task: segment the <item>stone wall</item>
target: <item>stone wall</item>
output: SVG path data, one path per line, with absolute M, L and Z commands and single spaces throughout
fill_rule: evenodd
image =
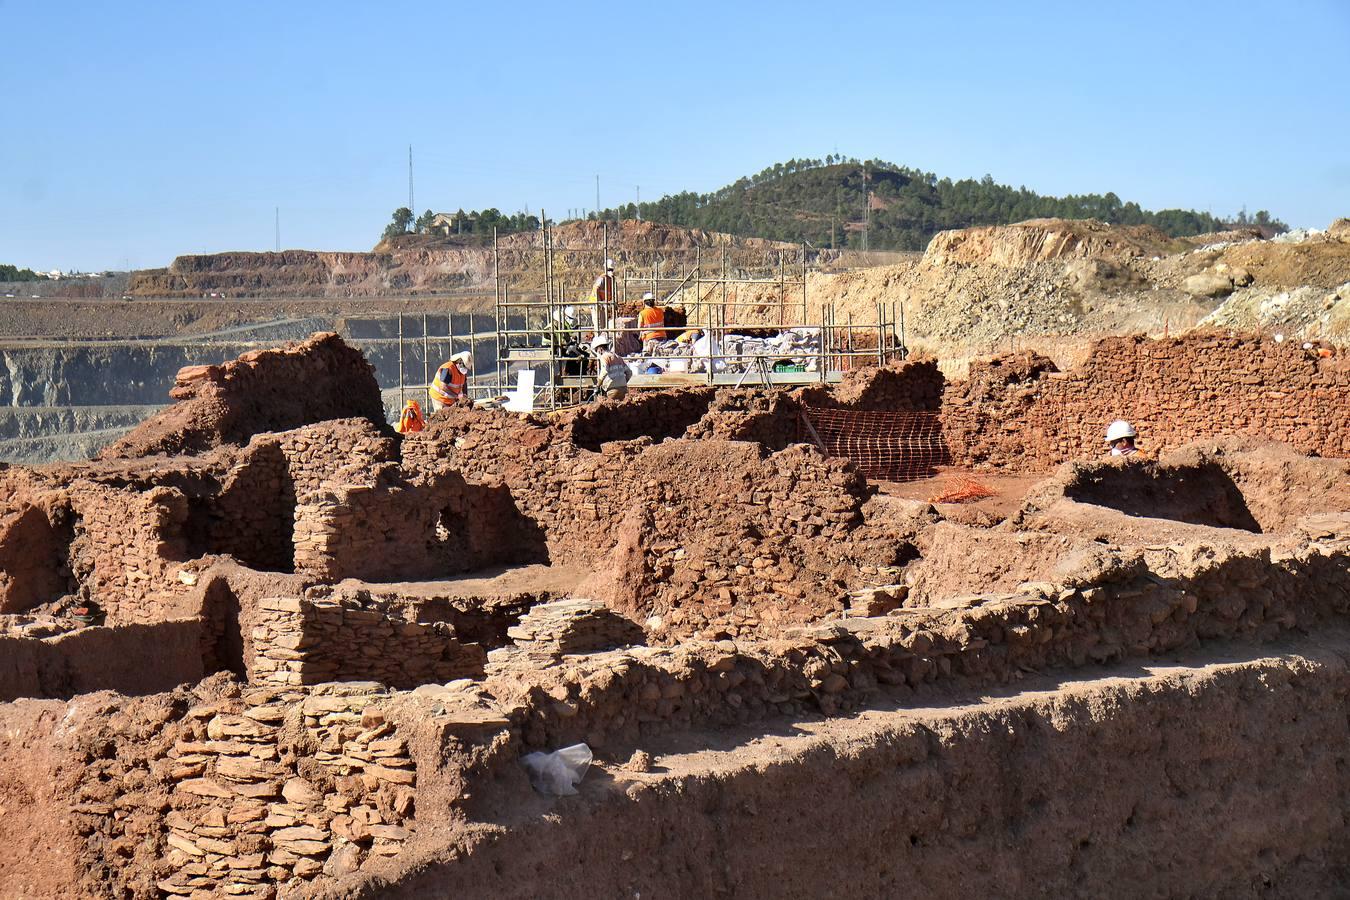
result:
M 843 597 L 859 575 L 846 561 L 891 564 L 900 550 L 898 542 L 861 537 L 861 508 L 870 492 L 864 480 L 839 459 L 825 459 L 811 449 L 796 445 L 772 454 L 753 442 L 712 440 L 608 442 L 596 453 L 573 444 L 566 425 L 498 413 L 456 410 L 434 418 L 428 430 L 404 441 L 404 466 L 415 478 L 437 471 L 458 471 L 470 483 L 503 484 L 521 516 L 538 526 L 552 564 L 595 567 L 599 575 L 585 590 L 641 619 L 660 614 L 669 637 L 711 627 L 729 634 L 753 625 L 808 621 L 843 609 Z
M 180 371 L 170 397 L 179 402 L 151 418 L 101 452 L 100 459 L 202 451 L 221 444 L 243 445 L 255 434 L 282 431 L 315 422 L 358 416 L 383 425 L 383 407 L 373 369 L 358 350 L 348 346 L 335 333 L 319 333 L 302 342 L 291 342 L 280 348 L 251 351 L 224 365 L 190 366 Z
M 555 747 L 583 740 L 595 747 L 631 747 L 652 730 L 743 724 L 761 717 L 817 710 L 830 715 L 855 710 L 881 687 L 903 693 L 932 683 L 1002 684 L 1051 667 L 1069 668 L 1162 655 L 1212 639 L 1272 640 L 1288 632 L 1350 622 L 1350 519 L 1319 525 L 1319 538 L 1272 546 L 1177 548 L 1145 555 L 1124 551 L 1089 580 L 1029 584 L 1019 591 L 969 596 L 945 609 L 897 609 L 887 615 L 811 625 L 774 643 L 684 640 L 674 648 L 641 648 L 570 658 L 568 667 L 543 667 L 525 650 L 497 650 L 491 655 L 486 688 L 504 708 L 516 708 L 527 745 Z
M 188 517 L 188 499 L 176 488 L 157 487 L 141 492 L 121 490 L 92 482 L 77 482 L 68 489 L 74 521 L 74 537 L 70 550 L 71 566 L 79 582 L 81 595 L 97 604 L 106 612 L 108 624 L 160 622 L 183 609 L 182 603 L 191 587 L 178 577 L 184 562 L 190 559 L 183 527 Z
M 1071 459 L 1102 455 L 1106 425 L 1116 419 L 1127 419 L 1140 431 L 1139 447 L 1153 454 L 1191 442 L 1229 436 L 1284 442 L 1303 453 L 1332 457 L 1350 457 L 1350 359 L 1314 359 L 1293 341 L 1278 343 L 1269 338 L 1199 333 L 1156 341 L 1140 336 L 1107 338 L 1097 342 L 1083 366 L 1060 373 L 1049 360 L 1029 352 L 972 364 L 968 378 L 946 388 L 942 415 L 947 441 L 956 464 L 1034 471 Z
M 296 690 L 228 687 L 223 696 L 199 698 L 182 713 L 144 711 L 132 706 L 105 727 L 139 730 L 137 734 L 117 734 L 118 755 L 94 759 L 76 772 L 73 818 L 88 847 L 115 851 L 95 852 L 88 864 L 103 885 L 118 884 L 134 896 L 273 898 L 321 875 L 336 876 L 361 869 L 369 861 L 397 854 L 416 829 L 414 803 L 417 775 L 405 739 L 379 709 L 389 695 L 376 685 L 355 683 Z M 162 814 L 126 816 L 124 810 L 131 789 L 154 798 Z
M 346 472 L 360 475 L 371 466 L 398 458 L 395 443 L 366 419 L 344 419 L 315 424 L 283 433 L 258 435 L 240 453 L 239 461 L 222 480 L 218 494 L 210 500 L 208 538 L 210 552 L 228 553 L 256 568 L 274 571 L 293 571 L 295 563 L 294 538 L 297 498 L 310 495 L 329 479 L 341 480 Z
M 481 645 L 460 642 L 452 625 L 442 622 L 423 623 L 408 619 L 409 605 L 374 599 L 367 595 L 314 598 L 294 597 L 264 598 L 255 602 L 248 617 L 251 627 L 243 648 L 249 683 L 282 685 L 310 685 L 330 681 L 370 681 L 397 688 L 410 688 L 427 683 L 481 676 L 486 656 Z

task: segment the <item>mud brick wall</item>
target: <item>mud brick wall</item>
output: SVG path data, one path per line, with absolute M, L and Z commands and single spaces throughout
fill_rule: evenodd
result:
M 744 629 L 810 621 L 843 609 L 843 597 L 858 576 L 857 564 L 886 549 L 854 544 L 854 529 L 862 523 L 861 506 L 868 494 L 864 481 L 841 460 L 824 458 L 806 447 L 794 446 L 761 459 L 757 446 L 748 443 L 709 442 L 695 446 L 661 445 L 645 450 L 640 460 L 644 469 L 685 473 L 680 477 L 642 485 L 656 503 L 633 504 L 622 521 L 616 548 L 603 564 L 603 582 L 610 589 L 595 591 L 612 606 L 644 622 L 660 637 L 673 638 L 694 633 L 734 636 Z
M 946 382 L 934 359 L 922 359 L 889 364 L 881 367 L 859 369 L 846 373 L 841 383 L 830 388 L 815 386 L 803 389 L 800 400 L 808 405 L 864 411 L 936 411 L 941 408 Z
M 640 746 L 642 738 L 665 729 L 744 723 L 763 716 L 817 710 L 830 714 L 854 710 L 881 686 L 902 692 L 937 683 L 994 684 L 1015 681 L 1024 670 L 1083 666 L 1167 653 L 1205 639 L 1273 640 L 1291 629 L 1306 630 L 1350 621 L 1350 520 L 1312 540 L 1263 547 L 1168 550 L 1166 561 L 1127 554 L 1092 582 L 1030 585 L 1016 593 L 971 597 L 965 607 L 948 610 L 896 610 L 886 616 L 814 625 L 775 643 L 691 640 L 672 648 L 639 648 L 572 658 L 569 667 L 540 668 L 524 649 L 494 651 L 485 686 L 501 708 L 518 710 L 513 718 L 525 742 L 532 747 L 555 747 L 581 740 L 601 749 Z M 1171 575 L 1163 579 L 1149 570 L 1156 564 Z
M 81 778 L 72 812 L 88 843 L 93 865 L 111 869 L 107 878 L 139 896 L 274 898 L 321 877 L 332 877 L 359 870 L 370 860 L 396 854 L 414 832 L 416 772 L 404 738 L 378 708 L 389 696 L 373 684 L 322 685 L 303 692 L 262 688 L 199 702 L 179 717 L 158 715 L 150 722 L 140 722 L 130 713 L 108 724 L 138 732 L 120 736 L 116 758 L 92 758 Z M 153 795 L 165 811 L 164 816 L 123 816 L 125 799 L 139 794 Z
M 499 412 L 454 410 L 434 419 L 428 430 L 404 441 L 404 468 L 413 479 L 426 479 L 438 473 L 457 472 L 471 484 L 503 485 L 517 509 L 541 530 L 551 558 L 558 560 L 592 559 L 616 546 L 624 518 L 632 508 L 672 490 L 693 507 L 684 518 L 687 528 L 698 530 L 740 511 L 734 498 L 744 481 L 778 476 L 783 466 L 805 468 L 800 481 L 820 483 L 824 460 L 798 450 L 780 458 L 749 442 L 706 440 L 655 444 L 646 439 L 607 443 L 598 454 L 575 445 L 567 427 Z M 847 480 L 859 501 L 866 488 L 857 478 Z M 842 469 L 842 460 L 829 464 Z
M 190 366 L 180 371 L 170 397 L 179 402 L 153 417 L 101 452 L 100 459 L 202 451 L 221 444 L 243 445 L 255 434 L 288 430 L 308 423 L 359 416 L 375 423 L 384 423 L 383 407 L 373 369 L 358 350 L 348 346 L 334 333 L 317 333 L 305 341 L 289 343 L 280 348 L 253 351 L 220 366 Z
M 570 423 L 572 439 L 578 446 L 598 452 L 602 443 L 618 440 L 630 440 L 647 435 L 658 442 L 668 437 L 678 438 L 684 435 L 687 429 L 705 415 L 715 395 L 713 387 L 662 391 L 645 391 L 637 393 L 631 400 L 620 403 L 601 403 L 584 406 L 571 414 Z
M 369 598 L 346 597 L 315 599 L 284 597 L 258 600 L 249 619 L 252 625 L 245 644 L 245 663 L 250 682 L 283 685 L 315 684 L 328 681 L 369 681 L 400 688 L 481 675 L 486 657 L 479 645 L 460 643 L 452 626 L 444 622 L 422 623 L 406 619 L 407 607 Z
M 198 618 L 152 624 L 86 628 L 48 639 L 0 637 L 0 702 L 22 698 L 64 698 L 99 690 L 111 690 L 130 695 L 166 691 L 201 679 L 205 674 L 203 656 L 204 623 Z
M 1140 432 L 1140 448 L 1153 453 L 1195 441 L 1230 436 L 1283 442 L 1304 453 L 1333 457 L 1350 457 L 1350 361 L 1343 356 L 1327 360 L 1310 358 L 1295 341 L 1278 342 L 1257 336 L 1230 336 L 1204 333 L 1154 341 L 1141 336 L 1108 338 L 1097 342 L 1083 366 L 1061 373 L 1045 358 L 1026 353 L 972 365 L 968 379 L 947 387 L 942 414 L 947 441 L 956 464 L 1023 470 L 1040 470 L 1070 459 L 1102 455 L 1106 425 L 1115 419 L 1128 419 Z

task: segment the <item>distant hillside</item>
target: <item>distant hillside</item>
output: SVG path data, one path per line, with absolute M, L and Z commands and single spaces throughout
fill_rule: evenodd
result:
M 1176 209 L 1151 212 L 1112 193 L 1047 197 L 1028 190 L 995 183 L 991 177 L 956 181 L 881 161 L 837 160 L 831 156 L 823 160 L 789 160 L 708 194 L 685 192 L 640 205 L 641 218 L 645 220 L 782 241 L 807 242 L 817 247 L 922 250 L 937 231 L 981 225 L 1000 225 L 1037 218 L 1095 219 L 1117 225 L 1152 225 L 1174 237 L 1221 231 L 1229 224 L 1207 213 Z M 1244 212 L 1240 221 L 1278 231 L 1286 228 L 1262 210 L 1249 220 Z M 606 219 L 635 218 L 639 211 L 634 203 L 600 213 Z

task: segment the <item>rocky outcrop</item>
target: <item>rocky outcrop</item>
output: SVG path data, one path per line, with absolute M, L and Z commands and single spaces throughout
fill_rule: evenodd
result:
M 1093 220 L 1033 219 L 1012 225 L 979 227 L 939 232 L 931 241 L 924 256 L 924 266 L 937 267 L 953 264 L 982 264 L 1016 268 L 1035 262 L 1092 257 L 1125 261 L 1174 249 L 1177 242 L 1152 226 L 1113 226 Z

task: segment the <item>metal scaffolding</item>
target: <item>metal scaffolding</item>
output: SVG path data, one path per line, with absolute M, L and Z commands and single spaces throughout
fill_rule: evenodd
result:
M 903 309 L 896 303 L 875 303 L 874 314 L 856 321 L 851 312 L 841 318 L 834 302 L 811 304 L 808 299 L 809 251 L 801 244 L 790 263 L 783 249 L 761 250 L 757 264 L 729 257 L 755 251 L 733 250 L 725 242 L 705 255 L 705 247 L 650 250 L 610 247 L 609 228 L 603 225 L 600 247 L 558 247 L 544 215 L 536 245 L 509 249 L 536 276 L 532 285 L 521 285 L 521 270 L 506 271 L 497 234 L 493 238 L 494 298 L 497 353 L 496 390 L 508 390 L 514 373 L 528 367 L 536 371 L 536 406 L 550 409 L 587 401 L 597 382 L 594 360 L 582 349 L 594 334 L 605 333 L 615 342 L 615 349 L 641 343 L 642 334 L 654 328 L 639 326 L 631 311 L 641 306 L 640 295 L 650 292 L 662 307 L 683 309 L 685 324 L 661 326 L 667 333 L 693 331 L 704 341 L 689 337 L 690 353 L 678 356 L 640 354 L 636 358 L 654 363 L 672 362 L 686 371 L 636 372 L 627 385 L 632 389 L 704 385 L 793 386 L 839 382 L 847 370 L 905 357 Z M 612 254 L 656 257 L 650 268 L 616 264 L 610 297 L 598 298 L 591 286 Z M 794 346 L 790 353 L 751 353 L 739 348 L 757 337 L 781 335 L 788 330 L 810 347 Z

